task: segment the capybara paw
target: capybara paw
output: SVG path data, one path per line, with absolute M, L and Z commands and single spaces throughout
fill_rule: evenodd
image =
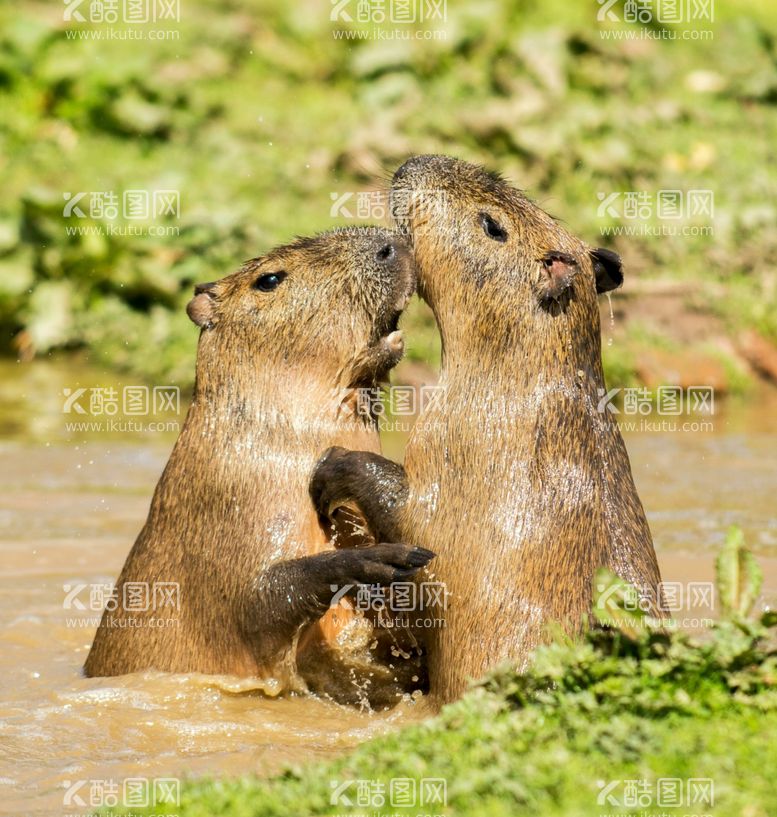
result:
M 343 447 L 333 446 L 326 450 L 314 467 L 309 486 L 309 492 L 315 508 L 320 517 L 324 518 L 328 517 L 331 505 L 337 491 L 337 477 L 340 470 L 338 466 L 349 451 Z
M 405 345 L 403 333 L 400 329 L 391 333 L 381 340 L 389 354 L 390 358 L 397 362 L 403 357 Z
M 411 578 L 430 562 L 436 554 L 424 548 L 395 543 L 383 543 L 363 548 L 350 550 L 343 553 L 348 557 L 346 561 L 350 583 L 388 585 L 394 582 L 407 580 Z
M 380 337 L 362 350 L 355 361 L 349 374 L 348 381 L 351 388 L 367 388 L 374 387 L 381 381 L 387 377 L 389 371 L 402 359 L 404 352 L 404 338 L 401 330 L 393 330 L 389 334 Z

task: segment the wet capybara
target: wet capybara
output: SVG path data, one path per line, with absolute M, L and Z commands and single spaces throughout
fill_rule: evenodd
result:
M 186 311 L 200 329 L 193 399 L 182 430 L 155 491 L 148 516 L 119 576 L 112 604 L 106 609 L 85 665 L 87 676 L 114 675 L 149 669 L 261 677 L 281 688 L 292 683 L 298 636 L 310 645 L 336 634 L 327 630 L 327 614 L 334 589 L 345 585 L 384 584 L 413 575 L 433 554 L 399 544 L 378 544 L 357 549 L 331 550 L 308 496 L 308 482 L 321 449 L 334 445 L 376 452 L 380 443 L 374 418 L 346 410 L 350 393 L 375 384 L 401 357 L 403 345 L 397 322 L 415 287 L 415 274 L 406 241 L 387 231 L 372 228 L 327 233 L 297 241 L 246 263 L 238 272 L 216 282 L 197 286 Z
M 399 224 L 412 238 L 421 294 L 435 313 L 442 339 L 441 394 L 420 416 L 406 448 L 404 469 L 371 453 L 331 451 L 322 459 L 310 490 L 322 518 L 345 499 L 358 504 L 381 540 L 409 542 L 435 550 L 434 575 L 449 591 L 444 625 L 425 634 L 431 695 L 444 702 L 464 691 L 468 678 L 477 678 L 498 663 L 510 659 L 523 668 L 532 649 L 546 637 L 549 623 L 555 620 L 574 632 L 591 609 L 594 572 L 603 565 L 640 588 L 657 614 L 656 590 L 660 579 L 650 531 L 635 487 L 624 442 L 611 413 L 598 409 L 604 388 L 597 295 L 622 283 L 621 260 L 610 250 L 590 248 L 503 179 L 477 166 L 445 156 L 413 157 L 396 171 L 392 188 Z

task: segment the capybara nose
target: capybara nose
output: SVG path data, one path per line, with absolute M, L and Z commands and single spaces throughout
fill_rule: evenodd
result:
M 431 157 L 426 155 L 419 155 L 408 158 L 395 172 L 393 178 L 393 183 L 395 183 L 414 172 L 422 169 L 429 161 Z
M 213 282 L 201 283 L 194 285 L 194 291 L 195 295 L 197 295 L 208 292 L 214 288 L 218 282 L 214 280 Z
M 394 242 L 388 242 L 377 250 L 375 257 L 377 262 L 381 264 L 389 264 L 396 258 L 397 252 Z

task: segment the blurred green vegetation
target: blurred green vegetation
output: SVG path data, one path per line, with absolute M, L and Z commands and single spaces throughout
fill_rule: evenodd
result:
M 178 32 L 176 39 L 147 41 L 74 39 L 72 32 L 100 27 L 63 23 L 61 4 L 6 4 L 0 11 L 0 164 L 4 185 L 0 216 L 0 345 L 6 353 L 27 356 L 84 346 L 92 360 L 151 378 L 190 382 L 196 333 L 183 312 L 193 282 L 226 276 L 244 260 L 296 235 L 355 222 L 330 216 L 331 194 L 384 189 L 391 171 L 413 152 L 446 152 L 498 168 L 589 243 L 614 245 L 625 257 L 629 278 L 689 279 L 700 282 L 693 307 L 719 315 L 732 334 L 746 325 L 777 341 L 777 222 L 775 154 L 777 143 L 777 7 L 766 2 L 716 1 L 713 40 L 604 39 L 595 4 L 543 0 L 449 2 L 441 39 L 347 40 L 332 35 L 350 24 L 330 22 L 328 1 L 289 4 L 276 0 L 204 1 L 182 5 L 180 21 L 161 26 Z M 711 189 L 715 196 L 714 235 L 605 238 L 599 232 L 620 222 L 598 216 L 599 192 Z M 64 218 L 65 193 L 138 190 L 180 190 L 180 216 L 147 221 Z M 438 341 L 428 311 L 415 305 L 406 319 L 412 359 L 434 363 Z M 68 235 L 68 226 L 127 227 L 173 228 L 169 235 Z M 604 349 L 614 384 L 633 378 L 632 348 Z

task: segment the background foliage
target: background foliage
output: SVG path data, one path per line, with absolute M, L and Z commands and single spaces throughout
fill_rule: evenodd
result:
M 4 194 L 0 204 L 0 347 L 24 358 L 64 348 L 85 348 L 92 360 L 146 376 L 186 382 L 193 376 L 194 331 L 182 312 L 193 282 L 221 277 L 279 241 L 354 221 L 330 217 L 331 193 L 380 189 L 396 166 L 411 153 L 442 151 L 497 167 L 590 243 L 614 243 L 626 259 L 629 286 L 654 279 L 688 282 L 677 324 L 687 312 L 709 316 L 713 332 L 735 335 L 742 327 L 755 327 L 768 339 L 777 340 L 775 153 L 777 142 L 776 8 L 765 1 L 746 4 L 717 0 L 712 41 L 602 39 L 594 4 L 536 0 L 449 2 L 443 40 L 338 40 L 327 3 L 271 0 L 201 1 L 182 8 L 178 39 L 152 42 L 74 39 L 57 4 L 4 5 L 0 11 L 0 155 Z M 599 216 L 597 192 L 710 188 L 715 194 L 714 236 L 602 239 Z M 63 218 L 63 195 L 72 192 L 139 189 L 180 189 L 181 216 L 151 226 L 178 227 L 178 236 L 67 235 L 66 226 L 90 222 Z M 635 320 L 625 341 L 606 351 L 611 377 L 621 382 L 634 376 L 634 355 L 643 347 L 683 343 L 683 331 L 657 333 Z M 416 304 L 408 318 L 412 358 L 434 363 L 437 341 L 428 313 Z

